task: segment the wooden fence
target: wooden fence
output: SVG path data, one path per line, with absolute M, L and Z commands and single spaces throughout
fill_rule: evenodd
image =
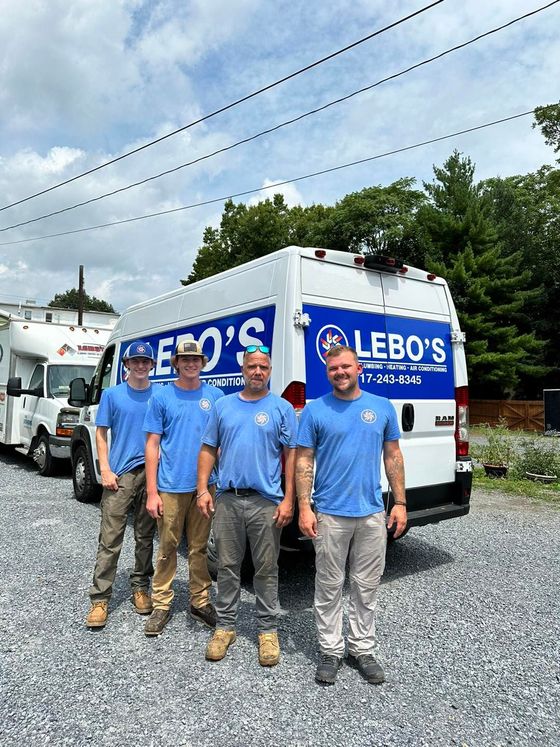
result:
M 544 408 L 542 400 L 530 401 L 500 400 L 471 400 L 469 404 L 469 417 L 471 425 L 487 423 L 494 425 L 502 418 L 506 421 L 509 429 L 516 430 L 537 431 L 544 432 Z

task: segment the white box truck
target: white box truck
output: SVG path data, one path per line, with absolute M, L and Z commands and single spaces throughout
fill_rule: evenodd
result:
M 72 430 L 78 420 L 79 410 L 67 406 L 70 381 L 77 377 L 91 378 L 112 328 L 95 328 L 30 321 L 0 310 L 0 444 L 15 446 L 20 451 L 33 457 L 38 466 L 40 475 L 52 475 L 61 465 L 60 460 L 69 460 Z
M 363 365 L 361 388 L 389 398 L 395 405 L 402 432 L 401 446 L 405 462 L 409 528 L 468 514 L 472 479 L 472 463 L 468 453 L 468 391 L 464 339 L 446 280 L 387 258 L 308 248 L 290 247 L 129 308 L 118 320 L 90 385 L 73 381 L 71 404 L 84 405 L 71 440 L 75 496 L 82 501 L 92 500 L 98 495 L 100 479 L 94 432 L 96 411 L 103 389 L 122 381 L 125 373 L 121 360 L 125 347 L 136 338 L 149 342 L 157 353 L 157 364 L 152 373 L 152 381 L 165 383 L 176 378 L 169 360 L 179 340 L 197 338 L 209 359 L 201 378 L 229 393 L 242 388 L 241 366 L 244 347 L 255 343 L 271 347 L 272 368 L 271 389 L 301 410 L 307 402 L 330 390 L 325 371 L 325 353 L 331 346 L 342 343 L 354 346 Z M 297 522 L 292 522 L 289 532 L 284 532 L 283 544 L 298 547 Z M 387 506 L 392 507 L 386 480 L 383 485 Z

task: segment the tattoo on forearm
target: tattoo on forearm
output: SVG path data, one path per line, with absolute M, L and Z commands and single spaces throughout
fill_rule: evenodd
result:
M 391 488 L 396 497 L 400 496 L 404 496 L 405 477 L 404 472 L 404 463 L 402 453 L 398 452 L 388 458 L 385 463 L 386 474 Z
M 299 507 L 310 504 L 314 473 L 313 468 L 313 460 L 299 458 L 296 464 L 296 488 L 298 499 Z

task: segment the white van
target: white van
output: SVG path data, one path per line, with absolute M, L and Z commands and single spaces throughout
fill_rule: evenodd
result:
M 241 366 L 244 347 L 255 343 L 271 347 L 272 366 L 271 389 L 301 410 L 306 402 L 330 391 L 325 372 L 325 352 L 336 343 L 353 345 L 363 366 L 360 387 L 391 399 L 397 411 L 402 432 L 401 446 L 405 462 L 409 528 L 468 514 L 472 479 L 472 463 L 468 453 L 468 392 L 464 340 L 446 280 L 387 258 L 310 248 L 290 247 L 129 308 L 118 320 L 92 382 L 71 404 L 87 401 L 72 439 L 74 484 L 77 500 L 95 499 L 100 477 L 93 433 L 97 406 L 102 390 L 123 380 L 122 352 L 135 338 L 149 342 L 158 354 L 151 380 L 164 383 L 176 378 L 169 359 L 179 339 L 199 339 L 209 360 L 201 377 L 229 393 L 242 388 Z M 298 547 L 297 521 L 283 541 Z M 386 479 L 383 486 L 388 507 L 392 506 Z
M 110 328 L 96 328 L 67 324 L 57 324 L 28 320 L 0 310 L 0 444 L 16 446 L 22 452 L 33 457 L 41 475 L 52 475 L 61 464 L 60 460 L 69 460 L 72 430 L 78 419 L 78 410 L 67 406 L 71 380 L 76 377 L 91 378 L 110 333 Z

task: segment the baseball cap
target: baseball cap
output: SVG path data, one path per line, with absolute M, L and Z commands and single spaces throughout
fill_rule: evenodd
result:
M 199 357 L 206 358 L 199 343 L 195 340 L 186 340 L 178 343 L 175 350 L 175 356 L 188 355 L 201 356 Z
M 152 348 L 150 344 L 142 341 L 137 341 L 130 344 L 125 351 L 122 357 L 123 361 L 133 358 L 147 358 L 155 361 L 156 359 Z

